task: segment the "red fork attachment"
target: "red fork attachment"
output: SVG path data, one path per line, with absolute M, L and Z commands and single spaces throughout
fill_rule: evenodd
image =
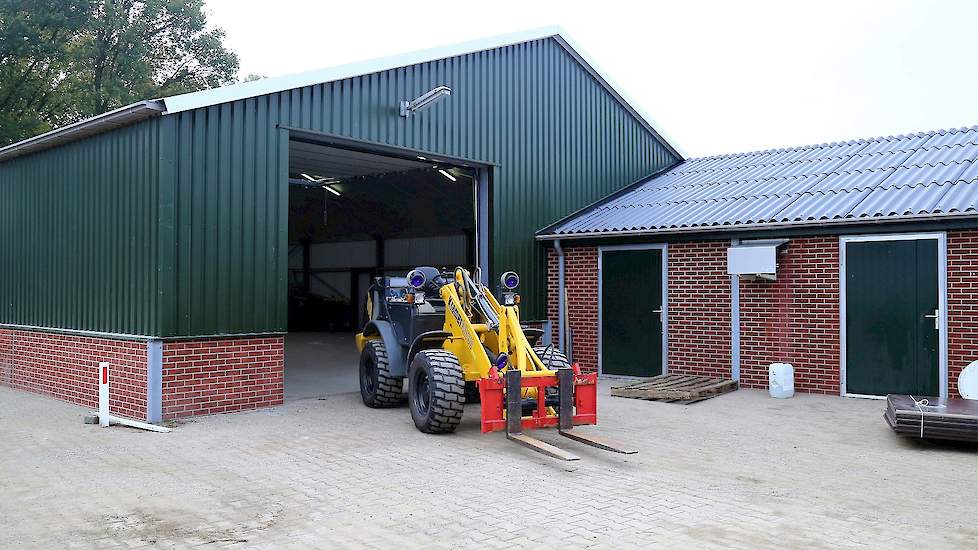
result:
M 509 370 L 501 377 L 494 367 L 487 377 L 478 382 L 482 407 L 482 433 L 506 429 L 507 438 L 531 449 L 561 460 L 579 460 L 578 456 L 525 434 L 522 430 L 554 426 L 558 426 L 559 434 L 575 441 L 608 451 L 633 455 L 634 451 L 622 449 L 616 445 L 573 431 L 574 425 L 592 425 L 597 423 L 597 374 L 582 374 L 575 363 L 573 369 L 559 369 L 556 375 L 542 376 L 523 376 L 520 370 Z M 536 406 L 530 416 L 523 416 L 523 390 L 527 388 L 536 388 Z M 559 398 L 555 415 L 547 415 L 546 389 L 557 386 Z
M 566 395 L 572 399 L 570 412 L 571 424 L 566 426 L 560 425 L 561 413 L 560 407 L 556 407 L 558 415 L 548 416 L 546 410 L 546 389 L 553 387 L 560 388 L 559 375 L 541 376 L 521 376 L 521 372 L 517 370 L 508 371 L 503 377 L 493 368 L 487 377 L 478 381 L 478 385 L 482 407 L 481 406 L 482 433 L 504 430 L 508 427 L 510 432 L 521 432 L 525 429 L 531 429 L 555 426 L 568 429 L 575 425 L 589 425 L 597 423 L 596 405 L 597 401 L 597 374 L 580 374 L 576 367 L 573 372 L 567 372 L 564 376 L 571 375 L 572 395 L 561 392 L 561 405 Z M 511 383 L 514 377 L 520 385 L 513 388 L 536 388 L 537 404 L 531 416 L 522 417 L 522 391 L 513 392 L 518 398 L 507 401 L 506 383 Z M 506 415 L 507 407 L 511 407 L 517 414 Z

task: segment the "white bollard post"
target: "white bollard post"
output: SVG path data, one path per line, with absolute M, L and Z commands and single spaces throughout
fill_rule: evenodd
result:
M 109 380 L 108 376 L 109 366 L 109 362 L 99 362 L 99 422 L 101 427 L 108 427 L 110 424 L 109 414 L 110 416 L 109 405 Z

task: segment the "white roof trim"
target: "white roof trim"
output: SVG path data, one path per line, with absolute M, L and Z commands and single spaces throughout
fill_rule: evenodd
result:
M 153 100 L 137 102 L 39 135 L 0 148 L 0 161 L 34 152 L 76 140 L 162 114 L 164 108 L 161 102 Z
M 661 140 L 667 148 L 684 160 L 687 155 L 643 112 L 638 109 L 613 85 L 609 79 L 558 26 L 550 26 L 450 45 L 306 72 L 241 83 L 164 98 L 167 114 L 171 114 L 303 87 L 331 82 L 364 75 L 521 43 L 540 39 L 553 37 L 563 47 L 644 126 Z

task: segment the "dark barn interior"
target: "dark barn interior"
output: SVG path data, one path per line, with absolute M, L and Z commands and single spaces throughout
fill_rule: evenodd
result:
M 475 262 L 474 175 L 471 171 L 422 158 L 403 159 L 295 140 L 290 142 L 289 191 L 289 334 L 286 345 L 286 398 L 310 397 L 324 393 L 357 390 L 356 355 L 353 335 L 365 322 L 365 296 L 373 278 L 382 275 L 402 275 L 419 264 L 450 268 L 457 265 L 472 266 Z

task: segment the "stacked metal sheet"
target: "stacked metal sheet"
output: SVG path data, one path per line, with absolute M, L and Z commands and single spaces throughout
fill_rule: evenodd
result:
M 894 394 L 887 396 L 887 408 L 884 414 L 884 418 L 889 426 L 898 434 L 908 437 L 978 442 L 978 401 L 952 398 L 926 397 Z

